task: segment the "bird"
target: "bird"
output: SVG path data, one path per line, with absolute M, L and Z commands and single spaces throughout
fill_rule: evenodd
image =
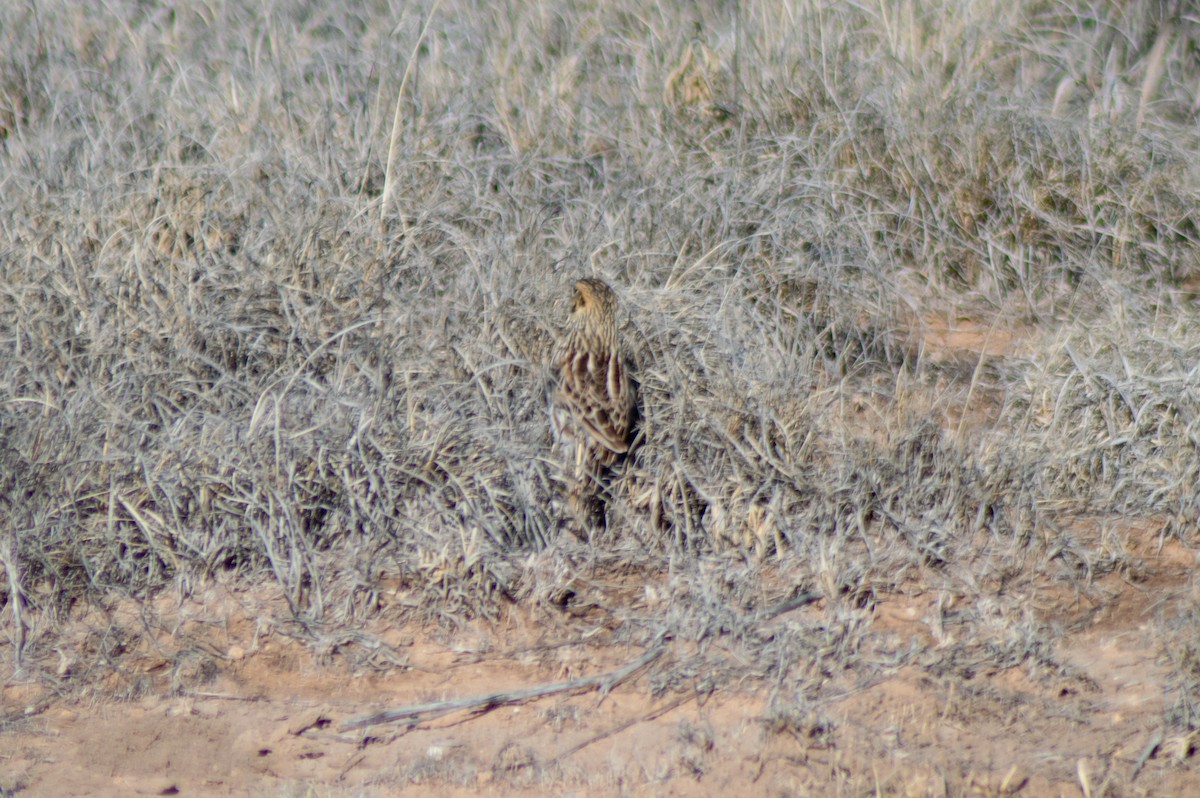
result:
M 569 501 L 572 512 L 589 529 L 604 525 L 607 481 L 613 467 L 629 454 L 633 441 L 637 389 L 627 358 L 617 338 L 617 296 L 608 284 L 596 277 L 584 277 L 574 283 L 567 326 L 554 352 L 553 363 L 556 380 L 552 402 L 552 422 L 558 437 L 571 443 L 574 449 L 574 471 Z

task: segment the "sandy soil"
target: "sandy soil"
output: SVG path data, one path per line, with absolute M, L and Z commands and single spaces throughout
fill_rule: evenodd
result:
M 1046 586 L 1023 595 L 1032 611 L 1063 628 L 1056 656 L 1068 669 L 1047 675 L 1030 666 L 928 668 L 912 664 L 824 674 L 815 700 L 793 718 L 767 712 L 768 698 L 782 686 L 751 680 L 719 685 L 657 686 L 653 675 L 696 654 L 695 644 L 669 640 L 661 657 L 609 691 L 566 692 L 409 723 L 347 728 L 353 718 L 372 711 L 550 684 L 615 670 L 646 651 L 614 643 L 587 616 L 554 618 L 511 609 L 500 620 L 450 632 L 433 628 L 377 629 L 378 656 L 342 656 L 361 641 L 331 637 L 327 646 L 303 644 L 269 619 L 272 599 L 218 587 L 181 606 L 163 597 L 156 644 L 121 645 L 122 631 L 140 622 L 132 607 L 79 617 L 73 642 L 58 649 L 60 677 L 81 676 L 94 685 L 80 694 L 17 673 L 4 683 L 0 711 L 0 794 L 7 795 L 485 795 L 1013 795 L 1029 796 L 1184 795 L 1200 789 L 1190 741 L 1162 733 L 1167 670 L 1152 635 L 1190 588 L 1192 553 L 1173 543 L 1160 549 L 1147 528 L 1139 579 L 1111 577 L 1080 593 Z M 944 596 L 919 593 L 878 597 L 863 615 L 880 640 L 930 649 L 952 645 L 956 632 Z M 827 608 L 821 600 L 772 619 L 770 623 L 819 622 Z M 104 678 L 72 671 L 103 651 L 113 667 Z

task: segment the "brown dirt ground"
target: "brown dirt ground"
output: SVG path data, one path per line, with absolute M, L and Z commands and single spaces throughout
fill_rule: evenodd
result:
M 184 604 L 163 598 L 157 645 L 113 646 L 94 630 L 137 620 L 132 606 L 78 619 L 74 642 L 58 649 L 60 675 L 67 677 L 89 651 L 105 650 L 118 667 L 80 696 L 17 673 L 3 683 L 0 723 L 0 795 L 538 795 L 980 795 L 1192 795 L 1200 783 L 1188 741 L 1162 735 L 1166 668 L 1157 655 L 1152 618 L 1170 617 L 1170 605 L 1191 590 L 1192 553 L 1174 542 L 1159 547 L 1147 525 L 1139 555 L 1146 566 L 1137 582 L 1109 576 L 1086 594 L 1049 587 L 1029 590 L 1029 606 L 1064 629 L 1057 655 L 1077 671 L 1071 678 L 1034 678 L 1026 666 L 941 678 L 908 664 L 829 691 L 819 711 L 784 725 L 765 722 L 770 684 L 729 684 L 710 694 L 666 691 L 656 697 L 644 672 L 607 693 L 559 694 L 476 713 L 463 711 L 413 725 L 342 729 L 348 718 L 375 710 L 533 686 L 609 671 L 637 658 L 642 650 L 586 639 L 586 622 L 564 617 L 555 622 L 512 608 L 499 620 L 451 633 L 431 628 L 376 629 L 379 639 L 401 652 L 408 667 L 352 665 L 336 645 L 301 644 L 265 620 L 272 600 L 216 585 Z M 954 639 L 936 594 L 879 596 L 868 614 L 874 631 L 938 646 Z M 688 656 L 689 647 L 675 641 L 655 666 Z M 819 602 L 787 614 L 818 619 L 828 610 Z

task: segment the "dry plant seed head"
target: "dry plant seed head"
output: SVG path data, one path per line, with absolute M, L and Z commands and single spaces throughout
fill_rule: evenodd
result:
M 629 451 L 635 404 L 635 390 L 624 355 L 617 338 L 617 297 L 607 284 L 597 278 L 584 278 L 575 283 L 567 327 L 554 358 L 557 383 L 554 395 L 553 421 L 559 434 L 572 442 L 575 448 L 575 484 L 571 498 L 579 510 L 579 501 L 591 505 L 584 515 L 596 516 L 594 498 L 599 491 L 606 470 Z
M 679 62 L 664 81 L 663 103 L 669 109 L 677 113 L 685 113 L 717 119 L 732 116 L 736 107 L 732 76 L 717 54 L 710 49 L 699 33 L 684 50 Z

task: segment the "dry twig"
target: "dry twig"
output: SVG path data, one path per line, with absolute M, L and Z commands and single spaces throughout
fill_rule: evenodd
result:
M 340 725 L 341 731 L 385 723 L 404 723 L 413 724 L 438 718 L 456 711 L 468 709 L 478 715 L 503 706 L 522 703 L 547 696 L 562 693 L 574 694 L 596 690 L 607 692 L 626 681 L 663 654 L 667 648 L 661 644 L 652 648 L 640 657 L 619 669 L 598 675 L 524 689 L 491 693 L 483 695 L 391 709 L 350 718 Z

